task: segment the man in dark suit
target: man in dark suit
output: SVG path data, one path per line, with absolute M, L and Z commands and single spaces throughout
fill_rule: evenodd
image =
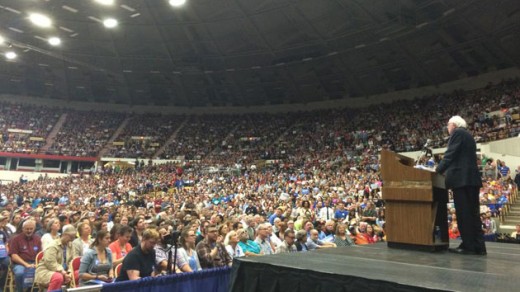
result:
M 452 190 L 454 199 L 458 225 L 462 240 L 461 245 L 457 248 L 448 249 L 451 252 L 462 254 L 469 254 L 486 255 L 486 251 L 479 213 L 479 192 L 482 182 L 477 163 L 476 150 L 476 143 L 473 137 L 466 129 L 467 125 L 464 119 L 459 116 L 453 116 L 448 122 L 447 128 L 450 135 L 448 146 L 443 159 L 439 164 L 436 170 L 439 173 L 446 175 L 445 183 L 446 187 Z

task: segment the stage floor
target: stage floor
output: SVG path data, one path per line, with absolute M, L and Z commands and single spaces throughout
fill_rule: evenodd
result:
M 343 277 L 347 280 L 344 285 L 351 286 L 347 283 L 353 279 L 379 283 L 379 291 L 385 291 L 385 284 L 392 286 L 392 290 L 416 290 L 473 291 L 519 291 L 515 278 L 520 274 L 520 245 L 514 244 L 487 242 L 487 256 L 453 254 L 446 251 L 432 253 L 388 248 L 385 243 L 369 245 L 320 250 L 314 252 L 243 258 L 237 259 L 240 263 L 237 269 L 258 265 L 263 267 L 256 267 L 257 273 L 263 269 L 275 271 L 271 277 L 276 274 L 276 269 L 303 273 L 307 272 L 331 276 L 336 275 L 334 279 Z M 235 275 L 247 277 L 247 273 L 233 271 Z M 452 241 L 449 246 L 457 247 L 460 242 Z M 264 289 L 254 289 L 258 291 L 268 291 Z M 368 285 L 374 288 L 378 285 Z

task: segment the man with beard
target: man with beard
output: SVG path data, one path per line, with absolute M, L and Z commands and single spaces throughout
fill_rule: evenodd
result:
M 116 279 L 117 282 L 131 280 L 136 280 L 144 277 L 155 276 L 155 263 L 156 259 L 155 246 L 160 240 L 160 234 L 154 229 L 146 229 L 143 234 L 140 244 L 133 248 L 126 256 L 123 261 L 120 275 Z

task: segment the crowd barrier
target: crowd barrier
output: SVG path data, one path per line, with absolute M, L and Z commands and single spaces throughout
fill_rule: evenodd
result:
M 101 292 L 160 292 L 164 291 L 173 292 L 201 292 L 205 291 L 220 292 L 226 292 L 229 290 L 231 271 L 231 267 L 211 269 L 190 273 L 175 274 L 156 277 L 148 277 L 133 281 L 117 282 L 103 285 Z M 89 286 L 83 286 L 86 288 Z

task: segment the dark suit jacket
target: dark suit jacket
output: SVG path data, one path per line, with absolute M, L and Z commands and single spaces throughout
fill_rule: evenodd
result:
M 448 146 L 443 159 L 439 164 L 436 170 L 439 173 L 445 173 L 446 177 L 445 182 L 446 188 L 450 188 L 452 189 L 467 186 L 474 186 L 481 187 L 482 185 L 481 176 L 478 169 L 476 153 L 476 144 L 474 139 L 470 133 L 464 128 L 457 128 L 453 130 L 448 142 Z

